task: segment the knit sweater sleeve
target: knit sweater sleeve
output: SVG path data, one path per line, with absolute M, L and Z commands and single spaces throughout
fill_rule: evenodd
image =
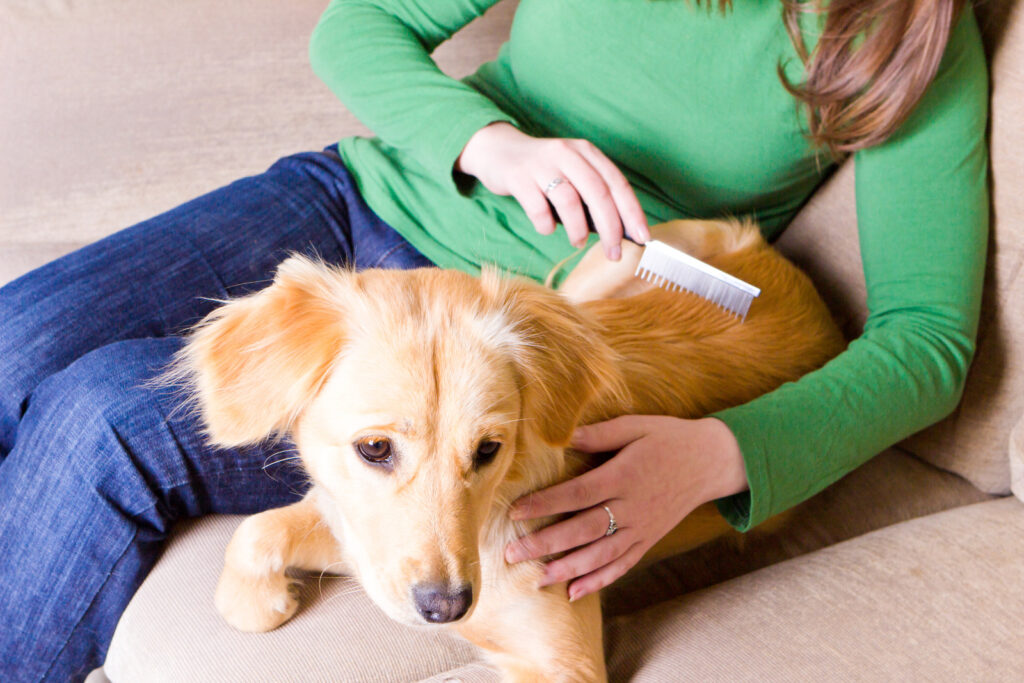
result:
M 717 501 L 724 516 L 737 528 L 743 531 L 815 494 L 889 446 L 949 414 L 958 403 L 975 346 L 988 231 L 987 154 L 986 136 L 988 77 L 978 29 L 971 11 L 966 9 L 954 27 L 937 75 L 912 115 L 888 141 L 855 154 L 857 218 L 869 313 L 862 335 L 827 366 L 754 401 L 716 414 L 737 436 L 747 469 L 749 491 Z
M 446 178 L 454 189 L 453 164 L 473 133 L 493 121 L 517 122 L 481 93 L 442 72 L 429 55 L 435 48 L 498 1 L 496 0 L 333 0 L 322 15 L 310 41 L 310 58 L 314 70 L 351 112 L 386 143 L 407 152 L 437 178 Z

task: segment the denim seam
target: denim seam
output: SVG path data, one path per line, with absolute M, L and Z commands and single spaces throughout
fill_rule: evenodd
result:
M 75 621 L 74 626 L 70 629 L 64 642 L 45 671 L 39 681 L 45 681 L 50 672 L 70 642 L 75 631 L 80 625 L 100 594 L 113 575 L 114 569 L 120 562 L 128 551 L 138 534 L 137 526 L 112 564 L 103 581 L 97 589 L 88 604 Z
M 406 245 L 403 243 L 399 243 L 394 245 L 390 248 L 383 254 L 379 256 L 375 263 L 372 267 L 376 268 L 380 266 L 384 261 L 394 253 Z

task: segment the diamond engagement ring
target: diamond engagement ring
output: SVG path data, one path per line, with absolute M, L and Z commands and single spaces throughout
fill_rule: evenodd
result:
M 559 185 L 564 182 L 564 179 L 560 177 L 556 177 L 547 184 L 543 191 L 547 195 L 552 190 Z
M 609 507 L 602 505 L 603 508 L 607 513 L 609 517 L 609 523 L 606 531 L 604 536 L 611 536 L 618 530 L 618 526 L 615 518 Z

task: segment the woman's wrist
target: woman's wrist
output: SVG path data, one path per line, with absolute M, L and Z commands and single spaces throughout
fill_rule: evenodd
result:
M 481 152 L 496 135 L 507 135 L 511 132 L 519 133 L 519 129 L 507 121 L 495 121 L 485 126 L 472 135 L 455 161 L 453 170 L 476 176 L 478 167 L 476 160 L 482 156 L 487 156 Z
M 705 430 L 709 453 L 713 459 L 709 472 L 707 487 L 706 502 L 736 494 L 748 490 L 749 486 L 746 474 L 746 468 L 738 442 L 731 430 L 723 421 L 713 417 L 709 417 L 699 420 Z

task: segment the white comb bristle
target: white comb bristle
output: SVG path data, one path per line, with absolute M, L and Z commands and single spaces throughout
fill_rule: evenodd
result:
M 753 300 L 761 293 L 759 289 L 662 242 L 652 240 L 646 243 L 635 275 L 656 285 L 671 290 L 681 289 L 696 294 L 744 320 Z

